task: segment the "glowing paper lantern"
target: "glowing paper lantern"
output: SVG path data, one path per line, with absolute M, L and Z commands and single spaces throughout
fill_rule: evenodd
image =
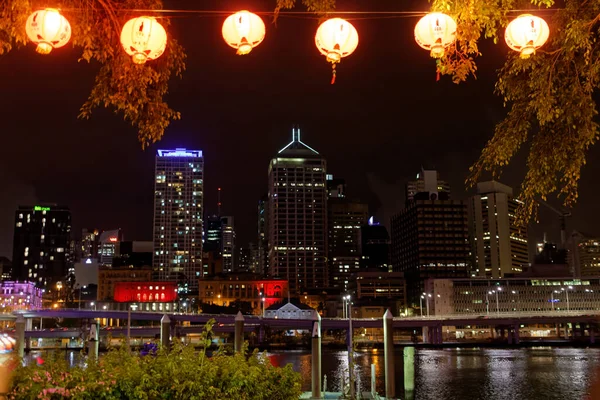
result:
M 415 27 L 415 39 L 418 45 L 423 48 L 430 51 L 431 56 L 435 58 L 443 57 L 446 47 L 454 42 L 457 25 L 453 18 L 443 13 L 430 13 L 421 18 Z
M 36 51 L 41 54 L 49 54 L 53 48 L 58 48 L 67 44 L 71 36 L 71 28 L 69 23 L 65 17 L 61 15 L 57 9 L 49 9 L 39 10 L 31 14 L 28 18 L 26 24 L 26 33 L 30 40 L 37 44 Z
M 357 31 L 352 24 L 345 20 L 340 18 L 334 18 L 326 21 L 321 24 L 316 32 L 315 41 L 316 46 L 322 54 L 326 56 L 327 61 L 332 63 L 333 76 L 331 83 L 335 83 L 336 72 L 335 68 L 336 64 L 340 62 L 343 57 L 346 57 L 353 53 L 357 47 L 359 39 Z
M 157 22 L 155 18 L 143 16 L 129 20 L 124 26 L 121 33 L 120 40 L 124 50 L 130 55 L 136 64 L 142 64 L 149 60 L 153 60 L 159 57 L 164 53 L 167 42 L 167 35 L 165 30 L 161 24 Z
M 506 29 L 505 36 L 505 40 L 508 46 L 513 50 L 520 52 L 522 58 L 526 58 L 535 53 L 536 49 L 540 48 L 549 39 L 549 27 L 545 20 L 536 16 L 528 14 L 523 14 L 510 22 Z
M 259 16 L 248 11 L 241 11 L 229 16 L 224 22 L 222 28 L 222 36 L 226 43 L 231 47 L 237 50 L 238 55 L 248 54 L 252 49 L 260 44 L 264 40 L 265 34 L 265 25 L 263 21 Z

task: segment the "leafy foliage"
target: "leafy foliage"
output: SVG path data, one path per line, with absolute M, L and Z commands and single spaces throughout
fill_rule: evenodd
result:
M 472 167 L 467 183 L 473 186 L 485 172 L 490 172 L 496 179 L 522 146 L 528 145 L 528 169 L 523 182 L 520 196 L 523 203 L 519 210 L 519 220 L 524 223 L 537 214 L 537 198 L 545 199 L 554 192 L 564 200 L 565 205 L 570 206 L 576 202 L 581 169 L 585 165 L 587 151 L 598 139 L 597 108 L 593 97 L 599 88 L 600 68 L 600 47 L 598 43 L 600 24 L 600 0 L 565 0 L 561 8 L 540 14 L 549 22 L 551 33 L 549 42 L 531 58 L 523 59 L 515 54 L 509 56 L 503 68 L 499 71 L 496 92 L 503 98 L 508 110 L 506 117 L 496 127 L 493 138 L 486 144 L 479 159 Z M 503 30 L 510 21 L 525 10 L 537 7 L 542 11 L 555 5 L 553 0 L 432 0 L 431 10 L 445 13 L 455 18 L 457 25 L 456 41 L 437 62 L 437 69 L 442 74 L 450 76 L 456 84 L 464 81 L 477 73 L 476 57 L 481 56 L 478 44 L 481 39 L 491 39 L 496 43 L 503 40 Z M 278 7 L 292 7 L 296 2 L 292 0 L 278 0 Z M 311 8 L 323 3 L 318 0 L 304 0 Z M 328 4 L 332 9 L 336 4 Z
M 269 399 L 278 400 L 297 399 L 301 393 L 300 375 L 292 370 L 291 365 L 281 368 L 273 367 L 266 355 L 261 353 L 227 355 L 222 348 L 210 358 L 206 356 L 205 351 L 195 352 L 194 348 L 175 341 L 170 351 L 161 348 L 155 355 L 142 357 L 123 346 L 110 351 L 100 359 L 97 365 L 92 363 L 86 366 L 69 367 L 63 357 L 47 361 L 41 365 L 21 367 L 16 370 L 9 399 L 71 399 L 75 400 L 110 399 L 243 399 Z M 210 323 L 202 336 L 209 343 Z
M 138 137 L 143 147 L 159 140 L 170 122 L 180 118 L 180 114 L 169 107 L 164 98 L 168 91 L 168 83 L 173 75 L 181 76 L 185 68 L 185 54 L 182 47 L 173 38 L 169 39 L 166 52 L 160 58 L 142 65 L 134 64 L 122 49 L 119 40 L 121 28 L 126 21 L 136 15 L 124 10 L 145 9 L 161 9 L 163 3 L 159 0 L 59 0 L 55 6 L 62 9 L 61 13 L 68 19 L 72 29 L 71 43 L 82 50 L 80 61 L 99 62 L 101 66 L 89 97 L 81 109 L 80 117 L 89 118 L 94 108 L 100 106 L 109 107 L 122 114 L 138 130 Z M 0 55 L 27 44 L 28 40 L 25 31 L 26 20 L 33 10 L 46 7 L 47 3 L 37 0 L 13 0 L 0 2 Z M 160 20 L 161 24 L 168 26 L 169 20 Z

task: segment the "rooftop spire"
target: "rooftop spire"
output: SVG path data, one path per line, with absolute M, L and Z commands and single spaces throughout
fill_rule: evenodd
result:
M 305 150 L 309 150 L 315 154 L 320 154 L 312 148 L 301 141 L 301 134 L 300 129 L 298 125 L 292 128 L 292 141 L 282 149 L 279 152 L 279 154 L 283 152 L 287 149 Z

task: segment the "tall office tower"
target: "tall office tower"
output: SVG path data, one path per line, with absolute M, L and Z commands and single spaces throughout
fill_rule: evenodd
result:
M 336 178 L 331 174 L 326 174 L 327 190 L 328 198 L 345 198 L 346 196 L 345 191 L 346 193 L 346 185 L 345 180 L 340 178 Z
M 575 278 L 592 277 L 600 276 L 600 237 L 573 231 L 568 241 L 569 246 L 568 259 L 570 268 Z
M 295 294 L 303 293 L 305 289 L 326 287 L 328 282 L 327 259 L 327 204 L 326 181 L 326 161 L 319 153 L 301 141 L 300 129 L 294 129 L 292 141 L 286 146 L 271 160 L 268 173 L 269 181 L 268 227 L 269 231 L 269 265 L 272 276 L 288 280 L 290 293 Z
M 89 230 L 85 228 L 82 230 L 82 234 L 80 250 L 80 258 L 84 259 L 91 258 L 97 258 L 98 254 L 98 248 L 99 232 L 97 229 Z
M 261 275 L 265 276 L 270 274 L 269 266 L 268 245 L 268 196 L 264 196 L 258 203 L 258 222 L 257 255 L 257 269 L 255 272 Z
M 214 252 L 216 257 L 220 257 L 222 250 L 222 221 L 220 216 L 216 215 L 211 215 L 206 218 L 204 229 L 204 241 L 203 250 L 206 252 Z
M 344 198 L 329 198 L 328 203 L 328 249 L 329 271 L 330 286 L 339 288 L 344 292 L 348 290 L 348 283 L 350 278 L 350 274 L 358 272 L 360 265 L 360 249 L 361 227 L 367 223 L 368 217 L 368 204 L 348 200 Z
M 154 279 L 162 281 L 176 281 L 183 289 L 186 284 L 189 291 L 196 291 L 198 287 L 198 280 L 201 276 L 202 270 L 203 196 L 203 158 L 202 151 L 196 150 L 176 149 L 174 150 L 158 150 L 155 163 L 155 198 L 153 275 Z
M 529 266 L 529 259 L 526 229 L 518 227 L 515 219 L 518 202 L 513 197 L 513 192 L 512 188 L 495 181 L 477 183 L 477 194 L 469 199 L 468 204 L 469 226 L 472 254 L 472 267 L 471 276 L 501 278 L 508 274 L 514 274 L 522 272 L 524 267 Z
M 66 277 L 72 262 L 69 248 L 71 237 L 71 213 L 67 207 L 55 205 L 40 205 L 32 207 L 20 206 L 16 212 L 13 251 L 13 274 L 15 280 L 35 282 L 38 287 L 49 288 L 56 282 L 61 281 Z
M 428 278 L 442 278 L 467 277 L 471 257 L 469 243 L 467 206 L 465 202 L 447 199 L 447 190 L 437 191 L 438 185 L 429 186 L 429 191 L 416 193 L 403 211 L 391 218 L 391 258 L 393 271 L 404 272 L 408 285 L 408 300 L 414 306 L 419 304 L 419 298 L 424 290 L 424 280 Z
M 361 254 L 360 269 L 377 269 L 390 272 L 390 236 L 386 227 L 377 222 L 372 217 L 368 219 L 368 224 L 361 227 L 360 234 L 360 246 L 359 253 Z
M 428 192 L 437 196 L 445 196 L 445 198 L 450 198 L 450 187 L 447 182 L 439 179 L 439 173 L 434 170 L 426 170 L 422 168 L 420 173 L 418 173 L 415 181 L 409 181 L 406 185 L 406 197 L 407 203 L 414 199 L 415 194 L 419 193 Z M 445 195 L 441 195 L 441 193 L 445 193 Z
M 121 229 L 113 229 L 115 230 L 104 231 L 99 235 L 98 244 L 98 256 L 100 265 L 107 266 L 113 266 L 113 258 L 118 255 L 117 251 L 117 247 L 119 242 L 123 241 L 123 235 Z
M 239 247 L 238 253 L 239 255 L 236 262 L 236 272 L 249 272 L 254 273 L 257 267 L 257 248 L 255 243 L 250 242 L 247 247 Z
M 221 219 L 222 245 L 223 269 L 225 273 L 229 273 L 234 272 L 235 268 L 235 237 L 234 220 L 233 216 L 222 216 Z

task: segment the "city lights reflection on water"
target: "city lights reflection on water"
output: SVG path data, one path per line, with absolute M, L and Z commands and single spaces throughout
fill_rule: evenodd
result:
M 418 349 L 407 347 L 396 349 L 395 359 L 396 381 L 396 395 L 406 400 L 437 399 L 451 400 L 476 399 L 526 400 L 543 399 L 583 399 L 593 378 L 600 372 L 600 349 L 549 348 L 515 349 Z M 383 351 L 356 352 L 355 363 L 363 391 L 370 391 L 370 365 L 375 363 L 376 389 L 379 394 L 385 394 Z M 347 352 L 323 350 L 322 373 L 327 375 L 328 391 L 339 391 L 342 379 L 347 380 Z M 269 353 L 270 359 L 281 366 L 291 363 L 294 369 L 302 374 L 303 390 L 310 391 L 310 353 L 306 351 L 278 351 Z

